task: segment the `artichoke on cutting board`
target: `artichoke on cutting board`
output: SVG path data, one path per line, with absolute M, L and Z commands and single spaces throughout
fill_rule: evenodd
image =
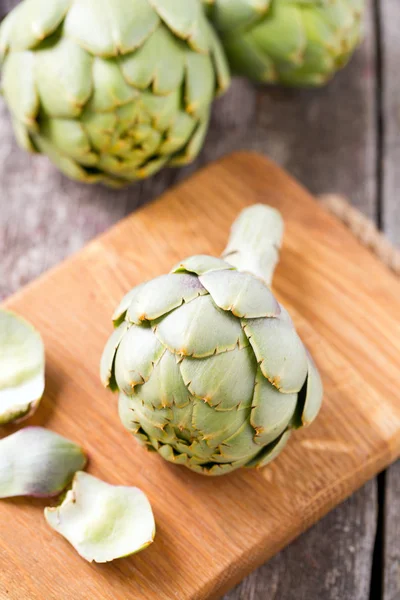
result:
M 297 86 L 315 86 L 324 84 L 341 68 L 346 64 L 360 41 L 362 30 L 362 17 L 366 0 L 203 0 L 208 7 L 208 15 L 218 30 L 231 67 L 234 72 L 260 82 L 275 82 Z
M 2 91 L 12 116 L 16 137 L 22 148 L 47 154 L 54 164 L 67 176 L 87 183 L 100 182 L 117 187 L 151 175 L 164 166 L 182 165 L 191 162 L 200 150 L 207 130 L 211 104 L 217 94 L 225 90 L 229 83 L 229 74 L 223 51 L 211 24 L 207 20 L 200 0 L 187 0 L 179 3 L 163 0 L 23 0 L 6 18 L 0 27 L 0 58 L 2 62 Z
M 316 417 L 322 401 L 322 386 L 318 370 L 298 335 L 289 314 L 274 296 L 269 287 L 281 242 L 284 224 L 278 211 L 264 205 L 255 205 L 243 211 L 234 224 L 228 245 L 221 258 L 203 255 L 187 258 L 174 267 L 170 273 L 137 286 L 124 297 L 113 315 L 115 329 L 105 347 L 101 362 L 101 378 L 105 386 L 119 391 L 119 411 L 122 422 L 147 449 L 156 451 L 167 460 L 207 475 L 220 475 L 242 467 L 260 467 L 271 461 L 284 447 L 293 429 L 307 425 Z

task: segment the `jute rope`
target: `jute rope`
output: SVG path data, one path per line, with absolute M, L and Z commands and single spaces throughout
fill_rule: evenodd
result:
M 360 242 L 374 252 L 382 262 L 398 275 L 400 275 L 400 251 L 389 242 L 385 237 L 377 228 L 374 223 L 362 214 L 359 210 L 352 207 L 346 199 L 338 195 L 330 194 L 319 196 L 322 203 L 327 210 L 346 225 Z

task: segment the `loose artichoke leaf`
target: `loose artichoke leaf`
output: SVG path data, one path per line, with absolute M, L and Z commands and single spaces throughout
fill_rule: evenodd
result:
M 219 271 L 229 269 L 234 269 L 234 267 L 225 261 L 219 258 L 207 255 L 196 255 L 187 258 L 180 262 L 171 269 L 171 273 L 177 273 L 182 272 L 195 273 L 199 276 L 212 271 Z
M 251 406 L 253 396 L 255 376 L 257 369 L 257 365 L 252 348 L 248 346 L 241 349 L 237 347 L 229 352 L 225 352 L 204 358 L 184 358 L 180 366 L 183 379 L 191 394 L 203 400 L 220 411 L 228 411 Z
M 308 368 L 306 351 L 302 342 L 295 329 L 286 319 L 274 318 L 259 318 L 255 319 L 242 319 L 243 328 L 253 349 L 263 374 L 277 389 L 284 393 L 294 393 L 300 391 L 306 378 Z
M 84 472 L 77 472 L 71 487 L 60 506 L 53 508 L 47 507 L 44 512 L 46 520 L 53 529 L 65 537 L 78 553 L 87 561 L 103 563 L 139 552 L 151 544 L 155 536 L 155 523 L 151 505 L 144 492 L 135 487 L 117 486 L 106 483 Z
M 266 284 L 249 273 L 245 273 L 232 270 L 217 271 L 210 272 L 200 276 L 199 279 L 202 284 L 210 294 L 217 306 L 224 310 L 230 311 L 237 317 L 244 317 L 249 318 L 278 316 L 280 312 L 279 304 Z
M 131 322 L 140 325 L 143 321 L 156 319 L 185 303 L 189 302 L 201 295 L 207 294 L 207 290 L 202 285 L 197 277 L 191 274 L 179 273 L 173 274 L 163 275 L 152 280 L 134 289 L 137 291 L 130 296 L 130 304 L 126 315 L 126 319 Z
M 218 308 L 213 302 L 210 295 L 200 296 L 188 303 L 183 305 L 169 313 L 165 316 L 151 322 L 155 334 L 163 346 L 167 347 L 171 352 L 186 356 L 201 358 L 234 349 L 237 345 L 240 349 L 247 346 L 248 342 L 240 326 L 240 321 L 230 314 Z
M 0 425 L 24 419 L 31 415 L 36 409 L 43 395 L 45 384 L 45 358 L 43 341 L 38 331 L 28 322 L 9 311 L 0 310 Z
M 28 427 L 0 440 L 0 498 L 19 496 L 30 496 L 45 497 L 57 495 L 70 483 L 75 472 L 85 467 L 87 459 L 83 450 L 76 444 L 53 432 L 40 427 Z
M 278 391 L 264 376 L 259 368 L 257 372 L 251 413 L 250 422 L 255 431 L 255 442 L 260 445 L 264 446 L 270 444 L 286 430 L 290 423 L 296 410 L 298 394 L 284 394 Z
M 286 430 L 279 438 L 270 444 L 265 447 L 252 459 L 243 466 L 250 468 L 260 468 L 265 466 L 271 462 L 282 452 L 286 445 L 291 435 L 291 430 Z

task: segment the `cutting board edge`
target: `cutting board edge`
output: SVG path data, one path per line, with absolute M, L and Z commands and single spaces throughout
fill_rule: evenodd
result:
M 323 489 L 321 495 L 316 498 L 327 499 L 313 511 L 309 511 L 312 517 L 295 521 L 293 520 L 285 538 L 271 551 L 264 552 L 263 546 L 268 539 L 260 541 L 259 546 L 252 553 L 251 568 L 246 568 L 251 563 L 243 562 L 243 556 L 238 557 L 230 566 L 230 575 L 221 580 L 219 575 L 205 587 L 203 595 L 196 596 L 192 600 L 203 600 L 207 598 L 211 600 L 220 600 L 224 594 L 230 591 L 246 577 L 281 551 L 324 517 L 332 510 L 340 505 L 364 485 L 400 458 L 400 438 L 395 433 L 389 441 L 382 440 L 384 446 L 380 454 L 374 454 L 368 462 L 369 470 L 365 468 L 365 464 L 342 479 L 339 483 Z M 315 506 L 315 497 L 309 505 L 309 507 Z M 337 496 L 332 496 L 332 490 L 336 490 Z M 208 588 L 213 591 L 208 592 Z

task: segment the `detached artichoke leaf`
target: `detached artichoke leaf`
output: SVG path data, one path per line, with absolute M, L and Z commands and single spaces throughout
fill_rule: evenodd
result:
M 75 472 L 85 467 L 87 460 L 85 453 L 78 445 L 53 432 L 40 427 L 28 427 L 0 440 L 0 498 L 20 496 L 48 497 L 58 495 L 71 481 Z
M 45 384 L 44 374 L 45 368 L 45 358 L 43 341 L 38 331 L 28 322 L 11 312 L 0 309 L 0 425 L 22 420 L 29 417 L 36 409 L 43 395 Z
M 151 544 L 155 536 L 155 522 L 151 506 L 145 494 L 139 489 L 135 487 L 117 486 L 106 483 L 95 477 L 84 472 L 77 472 L 72 483 L 72 487 L 67 493 L 63 501 L 58 507 L 45 509 L 45 518 L 49 525 L 64 537 L 86 561 L 104 563 L 139 552 Z

